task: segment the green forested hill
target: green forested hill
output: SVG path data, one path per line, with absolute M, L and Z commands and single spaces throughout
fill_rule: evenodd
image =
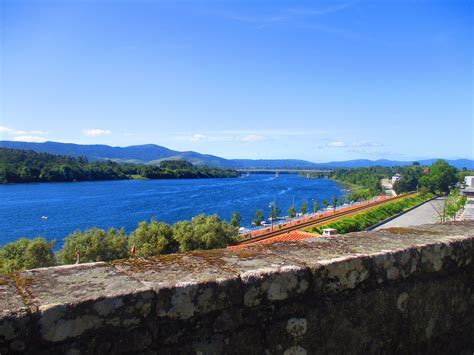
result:
M 89 181 L 106 180 L 113 180 L 139 178 L 158 179 L 232 177 L 239 176 L 235 170 L 209 168 L 205 166 L 197 167 L 186 161 L 162 161 L 159 166 L 138 165 L 130 164 L 120 164 L 111 161 L 101 162 L 90 162 L 84 157 L 73 157 L 36 152 L 29 150 L 24 150 L 0 148 L 0 183 L 48 182 Z
M 69 143 L 51 142 L 38 143 L 9 141 L 0 141 L 0 148 L 6 148 L 30 150 L 52 154 L 64 155 L 74 157 L 86 157 L 91 161 L 101 161 L 110 160 L 122 163 L 149 164 L 158 164 L 163 160 L 185 160 L 197 165 L 205 165 L 210 167 L 229 168 L 233 169 L 242 168 L 262 168 L 281 169 L 285 168 L 318 169 L 353 168 L 379 166 L 387 167 L 411 165 L 413 161 L 375 160 L 362 159 L 334 162 L 316 163 L 304 160 L 294 159 L 263 159 L 259 160 L 247 159 L 227 159 L 213 155 L 199 153 L 192 151 L 175 151 L 162 146 L 151 144 L 139 145 L 124 147 L 116 147 L 105 145 L 85 145 Z M 456 160 L 446 160 L 449 164 L 457 168 L 474 169 L 474 161 L 467 159 L 458 159 Z M 419 160 L 422 165 L 432 165 L 437 159 Z M 315 160 L 325 158 L 315 156 Z

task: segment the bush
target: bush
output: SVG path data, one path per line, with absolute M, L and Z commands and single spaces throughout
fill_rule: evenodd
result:
M 56 241 L 47 241 L 42 237 L 38 237 L 34 239 L 30 239 L 22 238 L 11 243 L 9 243 L 0 248 L 0 273 L 10 273 L 16 271 L 35 268 L 52 266 L 56 264 L 56 261 L 52 250 Z
M 173 227 L 173 237 L 179 244 L 179 250 L 184 251 L 223 248 L 232 243 L 236 240 L 238 233 L 238 228 L 224 222 L 216 215 L 207 216 L 203 214 L 193 217 L 192 221 L 185 221 L 177 222 Z
M 112 261 L 110 260 L 125 258 L 129 256 L 127 239 L 124 229 L 119 230 L 112 228 L 107 231 L 102 229 L 92 228 L 83 232 L 77 231 L 66 237 L 64 241 L 63 247 L 58 254 L 60 261 L 65 264 L 71 264 L 76 262 L 76 252 L 80 251 L 80 262 Z
M 150 223 L 145 222 L 141 222 L 136 230 L 129 236 L 129 248 L 135 247 L 137 256 L 145 257 L 176 252 L 178 249 L 178 243 L 173 238 L 173 232 L 171 227 L 165 223 L 158 222 L 153 218 Z

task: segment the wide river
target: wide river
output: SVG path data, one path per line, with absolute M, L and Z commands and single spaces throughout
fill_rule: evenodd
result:
M 325 179 L 309 179 L 293 174 L 282 174 L 278 177 L 266 174 L 254 174 L 247 177 L 220 179 L 146 180 L 132 180 L 93 182 L 12 184 L 0 185 L 0 245 L 22 237 L 44 236 L 48 239 L 56 239 L 60 248 L 63 238 L 76 229 L 123 227 L 129 232 L 136 228 L 138 222 L 154 217 L 158 220 L 173 223 L 180 220 L 188 220 L 200 213 L 217 214 L 227 221 L 235 210 L 240 212 L 243 218 L 242 226 L 250 226 L 256 209 L 262 209 L 268 218 L 269 203 L 275 201 L 285 216 L 294 198 L 297 210 L 305 198 L 308 200 L 308 211 L 312 210 L 314 197 L 318 199 L 320 206 L 323 199 L 331 200 L 333 196 L 340 196 L 345 193 L 341 184 Z

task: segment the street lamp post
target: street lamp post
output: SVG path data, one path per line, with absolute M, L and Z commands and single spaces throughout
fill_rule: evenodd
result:
M 270 212 L 271 228 L 272 231 L 273 229 L 273 210 L 275 207 L 275 202 L 270 202 L 269 204 Z

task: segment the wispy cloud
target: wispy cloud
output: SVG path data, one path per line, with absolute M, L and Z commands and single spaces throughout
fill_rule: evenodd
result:
M 196 142 L 208 140 L 209 137 L 205 136 L 207 135 L 199 134 L 195 134 L 191 136 L 189 140 L 193 142 Z
M 39 130 L 34 130 L 28 131 L 24 130 L 20 130 L 10 127 L 0 126 L 0 137 L 6 135 L 11 137 L 9 138 L 15 141 L 34 142 L 44 142 L 48 140 L 43 136 L 48 134 L 48 132 Z
M 383 42 L 371 36 L 357 32 L 351 29 L 336 27 L 321 23 L 321 19 L 347 11 L 356 7 L 360 0 L 335 3 L 328 6 L 316 7 L 318 6 L 305 6 L 284 8 L 267 13 L 260 14 L 224 13 L 218 13 L 218 15 L 239 22 L 255 25 L 258 30 L 269 26 L 286 25 L 298 28 L 321 32 L 334 36 L 354 41 L 378 43 L 382 44 Z
M 377 142 L 365 141 L 362 141 L 352 144 L 352 147 L 380 147 L 384 145 L 382 144 Z
M 365 152 L 364 148 L 370 148 L 381 147 L 384 145 L 382 144 L 377 142 L 367 141 L 366 140 L 360 141 L 353 143 L 348 143 L 338 140 L 334 140 L 327 143 L 325 147 L 336 148 L 345 148 L 347 152 Z M 320 149 L 324 147 L 325 146 L 319 146 Z
M 244 142 L 259 142 L 267 140 L 267 137 L 261 135 L 252 134 L 248 135 L 247 135 L 243 137 L 242 136 L 240 140 Z
M 293 137 L 315 137 L 324 134 L 325 132 L 321 130 L 294 131 L 281 129 L 276 130 L 265 130 L 265 134 L 261 134 L 259 131 L 253 130 L 227 130 L 193 133 L 191 134 L 182 132 L 171 134 L 169 139 L 175 141 L 185 141 L 197 143 L 202 142 L 225 142 L 227 141 L 249 143 L 255 143 L 270 140 L 275 140 Z
M 263 14 L 251 14 L 253 15 L 238 13 L 219 13 L 218 15 L 223 16 L 235 21 L 243 22 L 257 25 L 257 28 L 262 28 L 274 24 L 290 23 L 297 24 L 303 19 L 325 16 L 347 10 L 354 6 L 354 5 L 360 1 L 345 1 L 347 2 L 334 3 L 329 6 L 317 7 L 313 6 L 309 7 L 293 7 L 276 10 L 271 13 Z
M 112 133 L 111 130 L 105 129 L 83 129 L 82 132 L 83 135 L 90 137 L 96 137 L 109 135 Z
M 346 146 L 347 145 L 343 142 L 341 141 L 334 141 L 327 143 L 328 148 L 329 147 L 332 147 L 341 148 Z
M 297 7 L 288 9 L 288 13 L 299 15 L 316 16 L 320 16 L 338 12 L 345 10 L 351 7 L 359 1 L 353 1 L 332 5 L 327 7 L 317 8 Z
M 19 130 L 13 128 L 2 126 L 0 126 L 0 133 L 3 134 L 14 135 L 25 134 L 29 133 L 27 131 Z
M 25 142 L 29 142 L 42 143 L 47 141 L 47 139 L 43 137 L 37 136 L 26 135 L 22 136 L 17 136 L 13 137 L 13 140 L 16 141 Z
M 281 15 L 263 15 L 257 16 L 237 15 L 229 15 L 230 19 L 241 22 L 245 22 L 255 24 L 262 26 L 276 23 L 283 22 L 289 19 L 290 18 L 289 16 Z

